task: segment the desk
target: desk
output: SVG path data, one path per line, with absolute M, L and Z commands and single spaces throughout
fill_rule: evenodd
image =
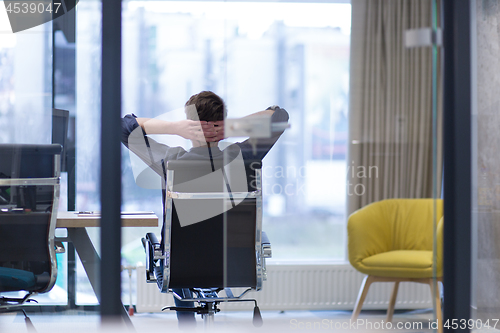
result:
M 56 228 L 75 228 L 98 227 L 100 222 L 100 216 L 92 214 L 79 214 L 75 212 L 60 211 L 57 215 L 57 221 Z M 130 214 L 122 213 L 122 227 L 158 227 L 158 217 L 154 213 L 148 214 Z
M 76 212 L 70 212 L 62 211 L 57 213 L 57 221 L 56 228 L 66 228 L 68 233 L 68 238 L 56 238 L 57 241 L 68 241 L 72 242 L 80 258 L 95 294 L 100 304 L 101 301 L 100 296 L 100 277 L 99 273 L 100 265 L 100 258 L 95 249 L 91 241 L 85 228 L 88 227 L 98 227 L 100 222 L 100 216 L 91 214 L 79 214 Z M 158 217 L 154 214 L 130 214 L 122 213 L 122 227 L 158 227 Z M 124 307 L 123 306 L 123 317 L 126 322 L 132 324 Z M 122 283 L 120 281 L 111 283 Z

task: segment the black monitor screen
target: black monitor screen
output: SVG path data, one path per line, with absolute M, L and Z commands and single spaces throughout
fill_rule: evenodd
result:
M 54 155 L 60 155 L 62 148 L 60 144 L 47 145 L 27 144 L 0 144 L 0 179 L 33 178 L 50 178 L 55 176 L 54 159 Z M 34 186 L 30 185 L 8 186 L 0 186 L 0 207 L 5 208 L 17 207 L 20 208 L 29 208 L 33 211 L 44 211 L 48 206 L 52 205 L 53 186 L 47 185 L 40 185 Z

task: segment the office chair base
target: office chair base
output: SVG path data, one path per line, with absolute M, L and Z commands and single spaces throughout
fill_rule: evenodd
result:
M 184 312 L 194 312 L 203 316 L 212 313 L 214 314 L 221 311 L 217 308 L 217 304 L 213 304 L 213 306 L 209 307 L 202 306 L 196 307 L 164 307 L 163 306 L 162 311 L 166 310 L 170 310 Z
M 263 324 L 263 322 L 259 307 L 256 305 L 254 306 L 253 319 L 253 325 L 256 327 L 261 327 Z
M 7 307 L 3 307 L 3 309 L 1 304 L 0 307 L 0 313 L 15 312 L 22 312 L 24 316 L 24 319 L 26 326 L 28 332 L 37 332 L 33 324 L 28 316 L 26 312 L 22 307 L 22 303 L 16 304 L 12 304 L 12 303 Z M 37 302 L 34 300 L 26 300 L 28 301 L 23 301 L 23 303 L 26 302 L 33 301 Z M 0 298 L 0 300 L 1 300 L 5 298 Z M 19 301 L 22 299 L 16 299 Z M 5 306 L 4 303 L 3 306 Z
M 213 302 L 202 302 L 198 301 L 202 305 L 198 307 L 163 307 L 161 311 L 167 310 L 171 310 L 185 312 L 194 312 L 201 315 L 203 319 L 205 324 L 205 328 L 210 328 L 213 324 L 215 314 L 221 310 L 217 307 L 220 302 L 217 301 Z M 260 310 L 255 299 L 247 299 L 243 300 L 239 299 L 231 299 L 225 301 L 229 302 L 242 301 L 252 301 L 256 304 L 254 306 L 253 317 L 252 322 L 255 327 L 261 327 L 263 324 L 262 316 L 261 315 Z
M 202 304 L 202 305 L 207 311 L 207 313 L 201 315 L 204 322 L 204 326 L 205 330 L 209 330 L 212 329 L 214 322 L 214 316 L 216 312 L 220 311 L 217 307 L 218 303 L 210 302 L 208 303 Z
M 201 315 L 204 323 L 205 330 L 210 330 L 213 326 L 215 313 L 220 312 L 220 308 L 217 308 L 219 302 L 207 302 L 205 303 L 201 303 L 201 306 L 197 307 L 166 307 L 162 308 L 162 311 L 167 310 L 172 310 L 184 312 L 194 312 Z
M 33 292 L 31 292 L 27 294 L 22 298 L 16 298 L 0 297 L 0 313 L 4 312 L 17 311 L 19 311 L 15 309 L 21 306 L 25 303 L 33 302 L 38 303 L 35 299 L 29 299 L 37 294 Z
M 22 311 L 25 317 L 25 322 L 27 329 L 28 332 L 37 332 L 33 324 L 30 319 L 27 315 L 24 309 Z

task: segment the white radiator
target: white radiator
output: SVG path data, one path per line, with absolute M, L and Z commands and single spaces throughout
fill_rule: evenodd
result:
M 262 290 L 258 292 L 251 292 L 244 298 L 255 298 L 261 310 L 352 310 L 354 306 L 364 275 L 358 272 L 348 264 L 275 264 L 267 263 L 268 279 L 264 282 Z M 137 302 L 137 312 L 161 312 L 162 306 L 174 306 L 172 294 L 161 294 L 156 285 L 145 283 L 145 267 L 138 267 Z M 409 309 L 432 308 L 432 303 L 430 289 L 428 285 L 406 282 L 401 282 L 399 288 L 396 309 Z M 387 309 L 393 283 L 373 283 L 364 304 L 363 309 Z M 233 302 L 223 304 L 219 307 L 224 310 L 240 310 L 253 308 L 253 302 Z M 233 290 L 235 295 L 240 290 Z

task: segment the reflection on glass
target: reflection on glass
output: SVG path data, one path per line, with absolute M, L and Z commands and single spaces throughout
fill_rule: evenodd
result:
M 97 1 L 78 2 L 78 8 L 76 20 L 76 83 L 76 139 L 76 211 L 100 211 L 100 195 L 99 191 L 101 162 L 100 155 L 100 141 L 101 133 L 100 129 L 101 117 L 101 35 L 101 2 Z M 79 259 L 77 258 L 76 304 L 97 304 L 97 300 L 88 280 L 87 276 Z M 100 228 L 87 228 L 87 232 L 95 248 L 99 253 L 100 239 Z M 64 98 L 59 101 L 60 103 L 71 102 L 71 95 L 61 90 L 61 94 Z
M 439 45 L 435 42 L 432 46 L 432 188 L 433 208 L 433 227 L 432 275 L 431 290 L 432 296 L 434 321 L 442 325 L 442 316 L 441 297 L 440 288 L 442 291 L 440 280 L 442 283 L 442 255 L 444 220 L 442 213 L 442 207 L 443 203 L 438 194 L 438 190 L 440 185 L 440 178 L 441 171 L 438 167 L 438 161 L 443 158 L 438 156 L 438 147 L 439 143 L 438 104 L 439 101 L 438 96 L 441 84 L 438 80 L 438 73 L 439 69 L 438 64 Z M 432 26 L 433 33 L 437 35 L 438 30 L 440 27 L 438 21 L 438 14 L 439 12 L 437 0 L 432 0 L 431 6 Z M 438 331 L 442 331 L 441 326 Z
M 0 13 L 0 143 L 51 143 L 52 101 L 52 24 L 48 23 L 32 28 L 28 31 L 12 34 L 9 20 L 2 3 Z M 49 293 L 37 296 L 37 300 L 44 304 L 65 304 L 67 299 L 66 290 L 66 278 L 65 274 L 66 254 L 56 254 L 59 272 L 56 284 Z

